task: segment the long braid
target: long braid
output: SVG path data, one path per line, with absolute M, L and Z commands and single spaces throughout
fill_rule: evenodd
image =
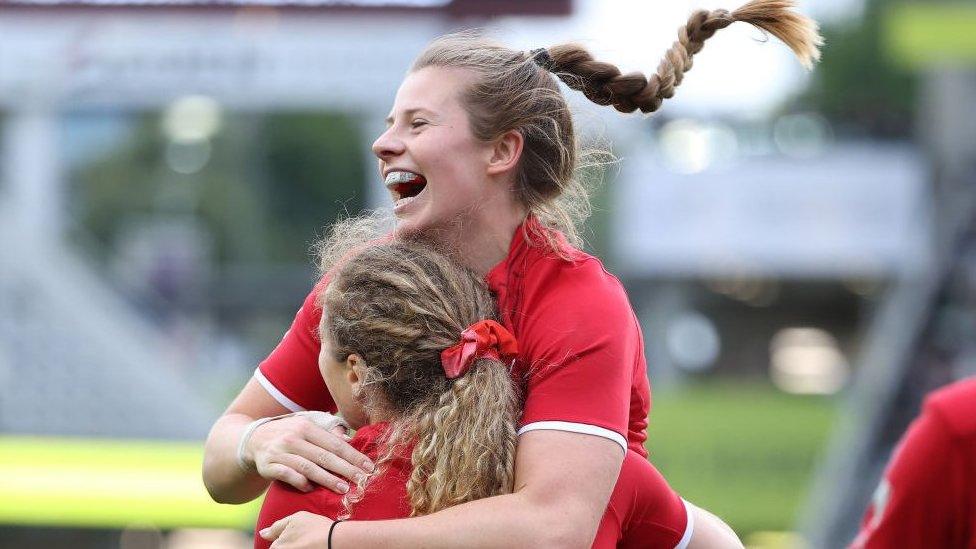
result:
M 678 29 L 678 38 L 660 61 L 656 72 L 649 77 L 639 72 L 621 74 L 619 68 L 610 63 L 595 60 L 587 50 L 578 44 L 566 44 L 554 46 L 548 49 L 551 70 L 570 87 L 582 92 L 588 99 L 600 105 L 611 105 L 619 111 L 629 113 L 639 109 L 644 113 L 656 112 L 664 100 L 673 96 L 676 88 L 682 82 L 684 75 L 693 66 L 693 56 L 702 50 L 705 41 L 710 38 L 719 30 L 739 21 L 748 23 L 777 37 L 793 50 L 803 66 L 809 69 L 820 56 L 819 47 L 823 41 L 813 20 L 794 11 L 794 0 L 753 0 L 732 12 L 722 9 L 709 11 L 699 10 L 693 13 L 685 24 Z

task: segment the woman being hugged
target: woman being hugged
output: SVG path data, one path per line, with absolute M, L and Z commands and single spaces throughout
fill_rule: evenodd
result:
M 380 170 L 391 193 L 398 222 L 395 235 L 428 241 L 483 277 L 497 297 L 500 321 L 520 342 L 515 374 L 525 383 L 512 493 L 470 502 L 421 517 L 406 520 L 344 523 L 334 531 L 337 546 L 446 547 L 510 546 L 585 547 L 591 544 L 627 451 L 644 458 L 650 392 L 639 326 L 622 286 L 597 260 L 578 249 L 577 227 L 586 211 L 585 192 L 576 178 L 579 152 L 570 110 L 558 86 L 557 77 L 593 101 L 626 112 L 654 112 L 672 94 L 706 39 L 735 21 L 750 22 L 783 40 L 808 64 L 816 57 L 819 40 L 814 23 L 794 12 L 789 0 L 754 0 L 736 11 L 697 11 L 679 31 L 679 37 L 650 79 L 638 73 L 624 75 L 613 65 L 595 60 L 582 46 L 560 45 L 527 53 L 510 49 L 472 34 L 449 35 L 433 42 L 417 59 L 399 88 L 385 133 L 373 143 Z M 205 454 L 204 479 L 216 501 L 239 502 L 257 497 L 273 478 L 307 491 L 314 483 L 342 492 L 350 489 L 346 480 L 371 471 L 372 463 L 337 434 L 327 433 L 302 417 L 288 417 L 247 428 L 256 419 L 304 409 L 335 411 L 335 402 L 322 382 L 317 365 L 319 343 L 314 336 L 322 312 L 315 296 L 329 284 L 327 275 L 305 302 L 289 332 L 211 431 Z M 312 547 L 331 526 L 327 518 L 303 518 L 284 525 L 289 541 L 280 547 Z
M 375 461 L 377 469 L 344 496 L 320 486 L 307 493 L 282 482 L 272 483 L 258 519 L 258 529 L 269 527 L 276 521 L 302 510 L 340 519 L 369 520 L 426 515 L 454 505 L 512 491 L 520 398 L 509 369 L 517 354 L 517 341 L 496 319 L 494 303 L 486 284 L 476 275 L 423 245 L 392 241 L 367 247 L 335 268 L 328 288 L 320 294 L 320 305 L 324 311 L 319 328 L 321 375 L 347 425 L 357 430 L 350 444 Z M 257 537 L 256 547 L 267 547 L 269 543 Z

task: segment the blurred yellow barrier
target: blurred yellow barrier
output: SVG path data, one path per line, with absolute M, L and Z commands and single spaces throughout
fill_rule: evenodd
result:
M 931 66 L 957 65 L 962 66 L 976 66 L 976 3 L 936 2 L 921 2 L 894 5 L 886 14 L 884 28 L 884 41 L 887 53 L 898 64 L 915 69 Z
M 115 439 L 0 437 L 0 524 L 119 528 L 139 524 L 163 529 L 193 527 L 251 529 L 256 518 L 258 502 L 242 505 L 220 505 L 210 499 L 201 481 L 202 443 L 121 440 Z
M 794 532 L 783 532 L 762 531 L 755 532 L 746 537 L 744 544 L 747 549 L 809 549 L 809 544 L 798 534 Z

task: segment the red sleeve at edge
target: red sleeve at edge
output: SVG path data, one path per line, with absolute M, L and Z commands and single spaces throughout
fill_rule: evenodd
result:
M 259 379 L 264 387 L 284 406 L 293 409 L 297 406 L 304 409 L 336 412 L 336 406 L 321 376 L 318 366 L 319 343 L 317 333 L 321 312 L 317 302 L 318 293 L 325 287 L 326 282 L 323 278 L 311 292 L 298 312 L 290 328 L 276 348 L 259 366 L 259 371 L 264 380 Z
M 864 518 L 861 530 L 852 544 L 852 548 L 917 547 L 952 547 L 951 526 L 954 517 L 954 489 L 960 485 L 961 480 L 952 439 L 938 415 L 928 409 L 912 423 L 896 449 Z

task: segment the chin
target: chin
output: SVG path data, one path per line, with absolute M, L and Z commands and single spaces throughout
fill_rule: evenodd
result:
M 434 243 L 440 242 L 444 243 L 453 242 L 470 224 L 470 219 L 461 213 L 445 216 L 424 215 L 428 212 L 416 212 L 396 217 L 395 234 L 399 237 L 417 240 L 422 240 Z
M 396 235 L 411 238 L 416 238 L 428 235 L 437 225 L 428 218 L 420 213 L 407 213 L 405 214 L 396 216 L 395 231 Z

